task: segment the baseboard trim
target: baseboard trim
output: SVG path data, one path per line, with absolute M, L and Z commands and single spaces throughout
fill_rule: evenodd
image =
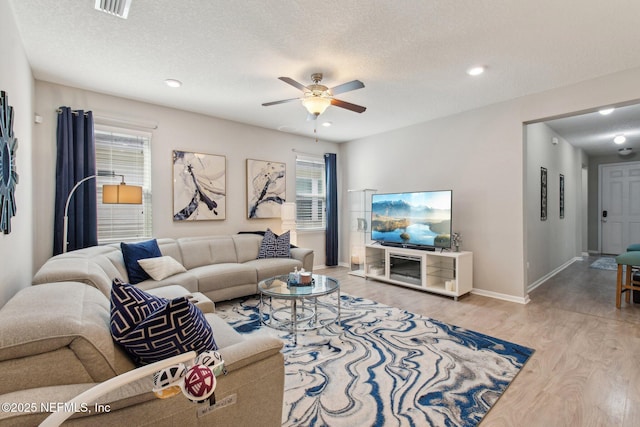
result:
M 531 284 L 527 288 L 527 292 L 531 292 L 539 286 L 572 264 L 577 261 L 583 261 L 583 257 L 575 257 L 564 264 L 558 267 L 544 276 L 539 279 Z
M 528 304 L 530 301 L 528 294 L 524 297 L 516 297 L 511 295 L 505 294 L 479 289 L 474 288 L 471 292 L 473 294 L 493 298 L 515 303 L 524 304 Z

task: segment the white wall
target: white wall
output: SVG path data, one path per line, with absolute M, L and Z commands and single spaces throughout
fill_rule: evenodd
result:
M 582 200 L 582 165 L 588 163 L 582 150 L 577 149 L 557 134 L 544 123 L 528 124 L 525 129 L 526 135 L 525 198 L 527 243 L 526 258 L 529 264 L 527 286 L 532 284 L 582 254 L 582 219 L 586 212 L 581 210 Z M 541 186 L 540 181 L 541 167 L 547 168 L 547 220 L 541 221 Z M 559 173 L 565 176 L 565 207 L 564 218 L 559 218 Z M 552 145 L 552 138 L 557 138 L 558 144 Z
M 474 287 L 523 298 L 523 288 L 513 289 L 513 281 L 522 280 L 522 258 L 510 257 L 513 252 L 522 252 L 523 238 L 522 227 L 522 207 L 519 201 L 522 185 L 521 163 L 511 159 L 522 159 L 522 126 L 515 111 L 503 104 L 472 111 L 344 144 L 341 151 L 346 163 L 344 184 L 349 188 L 376 188 L 380 193 L 391 192 L 453 189 L 453 231 L 462 234 L 462 250 L 474 250 Z
M 0 307 L 19 290 L 31 284 L 33 239 L 32 226 L 32 189 L 33 185 L 31 157 L 32 149 L 33 79 L 17 29 L 11 8 L 7 2 L 0 2 L 0 51 L 2 55 L 0 62 L 0 89 L 8 94 L 9 105 L 14 106 L 14 134 L 18 141 L 18 148 L 16 154 L 16 169 L 19 175 L 19 181 L 16 188 L 16 216 L 11 219 L 11 234 L 0 234 Z
M 528 96 L 343 144 L 340 152 L 344 162 L 343 196 L 348 188 L 375 188 L 382 192 L 439 189 L 453 189 L 453 230 L 461 233 L 463 240 L 462 249 L 474 251 L 474 292 L 526 302 L 527 275 L 525 269 L 525 190 L 524 174 L 525 168 L 523 123 L 569 113 L 592 109 L 605 105 L 626 102 L 640 98 L 640 72 L 639 68 Z M 342 240 L 342 261 L 347 263 L 348 243 Z M 348 231 L 343 220 L 342 231 L 346 236 Z
M 295 162 L 296 154 L 292 149 L 320 155 L 326 152 L 336 152 L 338 148 L 336 144 L 292 135 L 192 113 L 49 83 L 36 81 L 36 112 L 42 116 L 45 122 L 36 126 L 34 134 L 38 148 L 34 156 L 35 180 L 39 183 L 37 196 L 40 207 L 36 213 L 34 227 L 39 239 L 34 252 L 34 268 L 39 268 L 52 253 L 53 210 L 55 193 L 55 155 L 56 109 L 63 105 L 78 109 L 92 110 L 94 114 L 140 122 L 157 122 L 158 128 L 152 131 L 152 149 L 153 234 L 159 237 L 176 237 L 215 234 L 229 234 L 243 231 L 264 230 L 269 227 L 279 234 L 281 226 L 281 219 L 246 219 L 246 158 L 287 162 L 287 200 L 295 200 Z M 227 205 L 226 220 L 222 221 L 174 222 L 172 208 L 172 153 L 174 149 L 226 156 Z M 315 265 L 324 265 L 324 233 L 298 233 L 298 246 L 314 248 L 315 254 Z

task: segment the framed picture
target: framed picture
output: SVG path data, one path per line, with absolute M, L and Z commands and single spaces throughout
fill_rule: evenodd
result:
M 544 222 L 547 218 L 547 169 L 541 166 L 540 184 L 541 182 L 541 214 L 540 219 Z
M 224 156 L 173 150 L 173 221 L 226 220 L 226 157 Z
M 251 219 L 268 218 L 281 218 L 281 206 L 285 202 L 286 192 L 286 164 L 277 162 L 249 159 L 246 160 L 247 181 L 247 218 Z
M 564 186 L 565 188 L 564 175 L 560 173 L 559 178 L 559 204 L 560 210 L 559 214 L 561 219 L 565 218 L 564 217 Z

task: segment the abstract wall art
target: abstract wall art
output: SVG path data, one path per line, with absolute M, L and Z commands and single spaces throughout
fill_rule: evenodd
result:
M 173 221 L 226 220 L 226 157 L 224 156 L 173 150 Z
M 249 219 L 268 218 L 280 218 L 281 214 L 281 205 L 285 202 L 286 194 L 286 164 L 277 162 L 249 159 L 247 159 L 247 216 Z
M 540 178 L 541 190 L 541 214 L 540 218 L 543 222 L 547 219 L 547 169 L 541 166 L 541 174 Z
M 559 213 L 560 219 L 563 219 L 565 215 L 565 178 L 563 174 L 559 174 L 559 191 L 560 199 L 559 201 L 560 211 Z

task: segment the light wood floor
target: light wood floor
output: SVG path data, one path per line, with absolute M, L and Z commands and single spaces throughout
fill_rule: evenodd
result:
M 483 421 L 481 426 L 548 426 L 640 426 L 640 305 L 624 305 L 619 310 L 615 308 L 615 290 L 616 272 L 588 268 L 597 257 L 590 257 L 574 263 L 530 293 L 531 303 L 524 305 L 471 294 L 456 301 L 449 298 L 349 275 L 347 268 L 339 267 L 313 271 L 339 278 L 342 292 L 363 297 L 533 348 L 535 353 Z

